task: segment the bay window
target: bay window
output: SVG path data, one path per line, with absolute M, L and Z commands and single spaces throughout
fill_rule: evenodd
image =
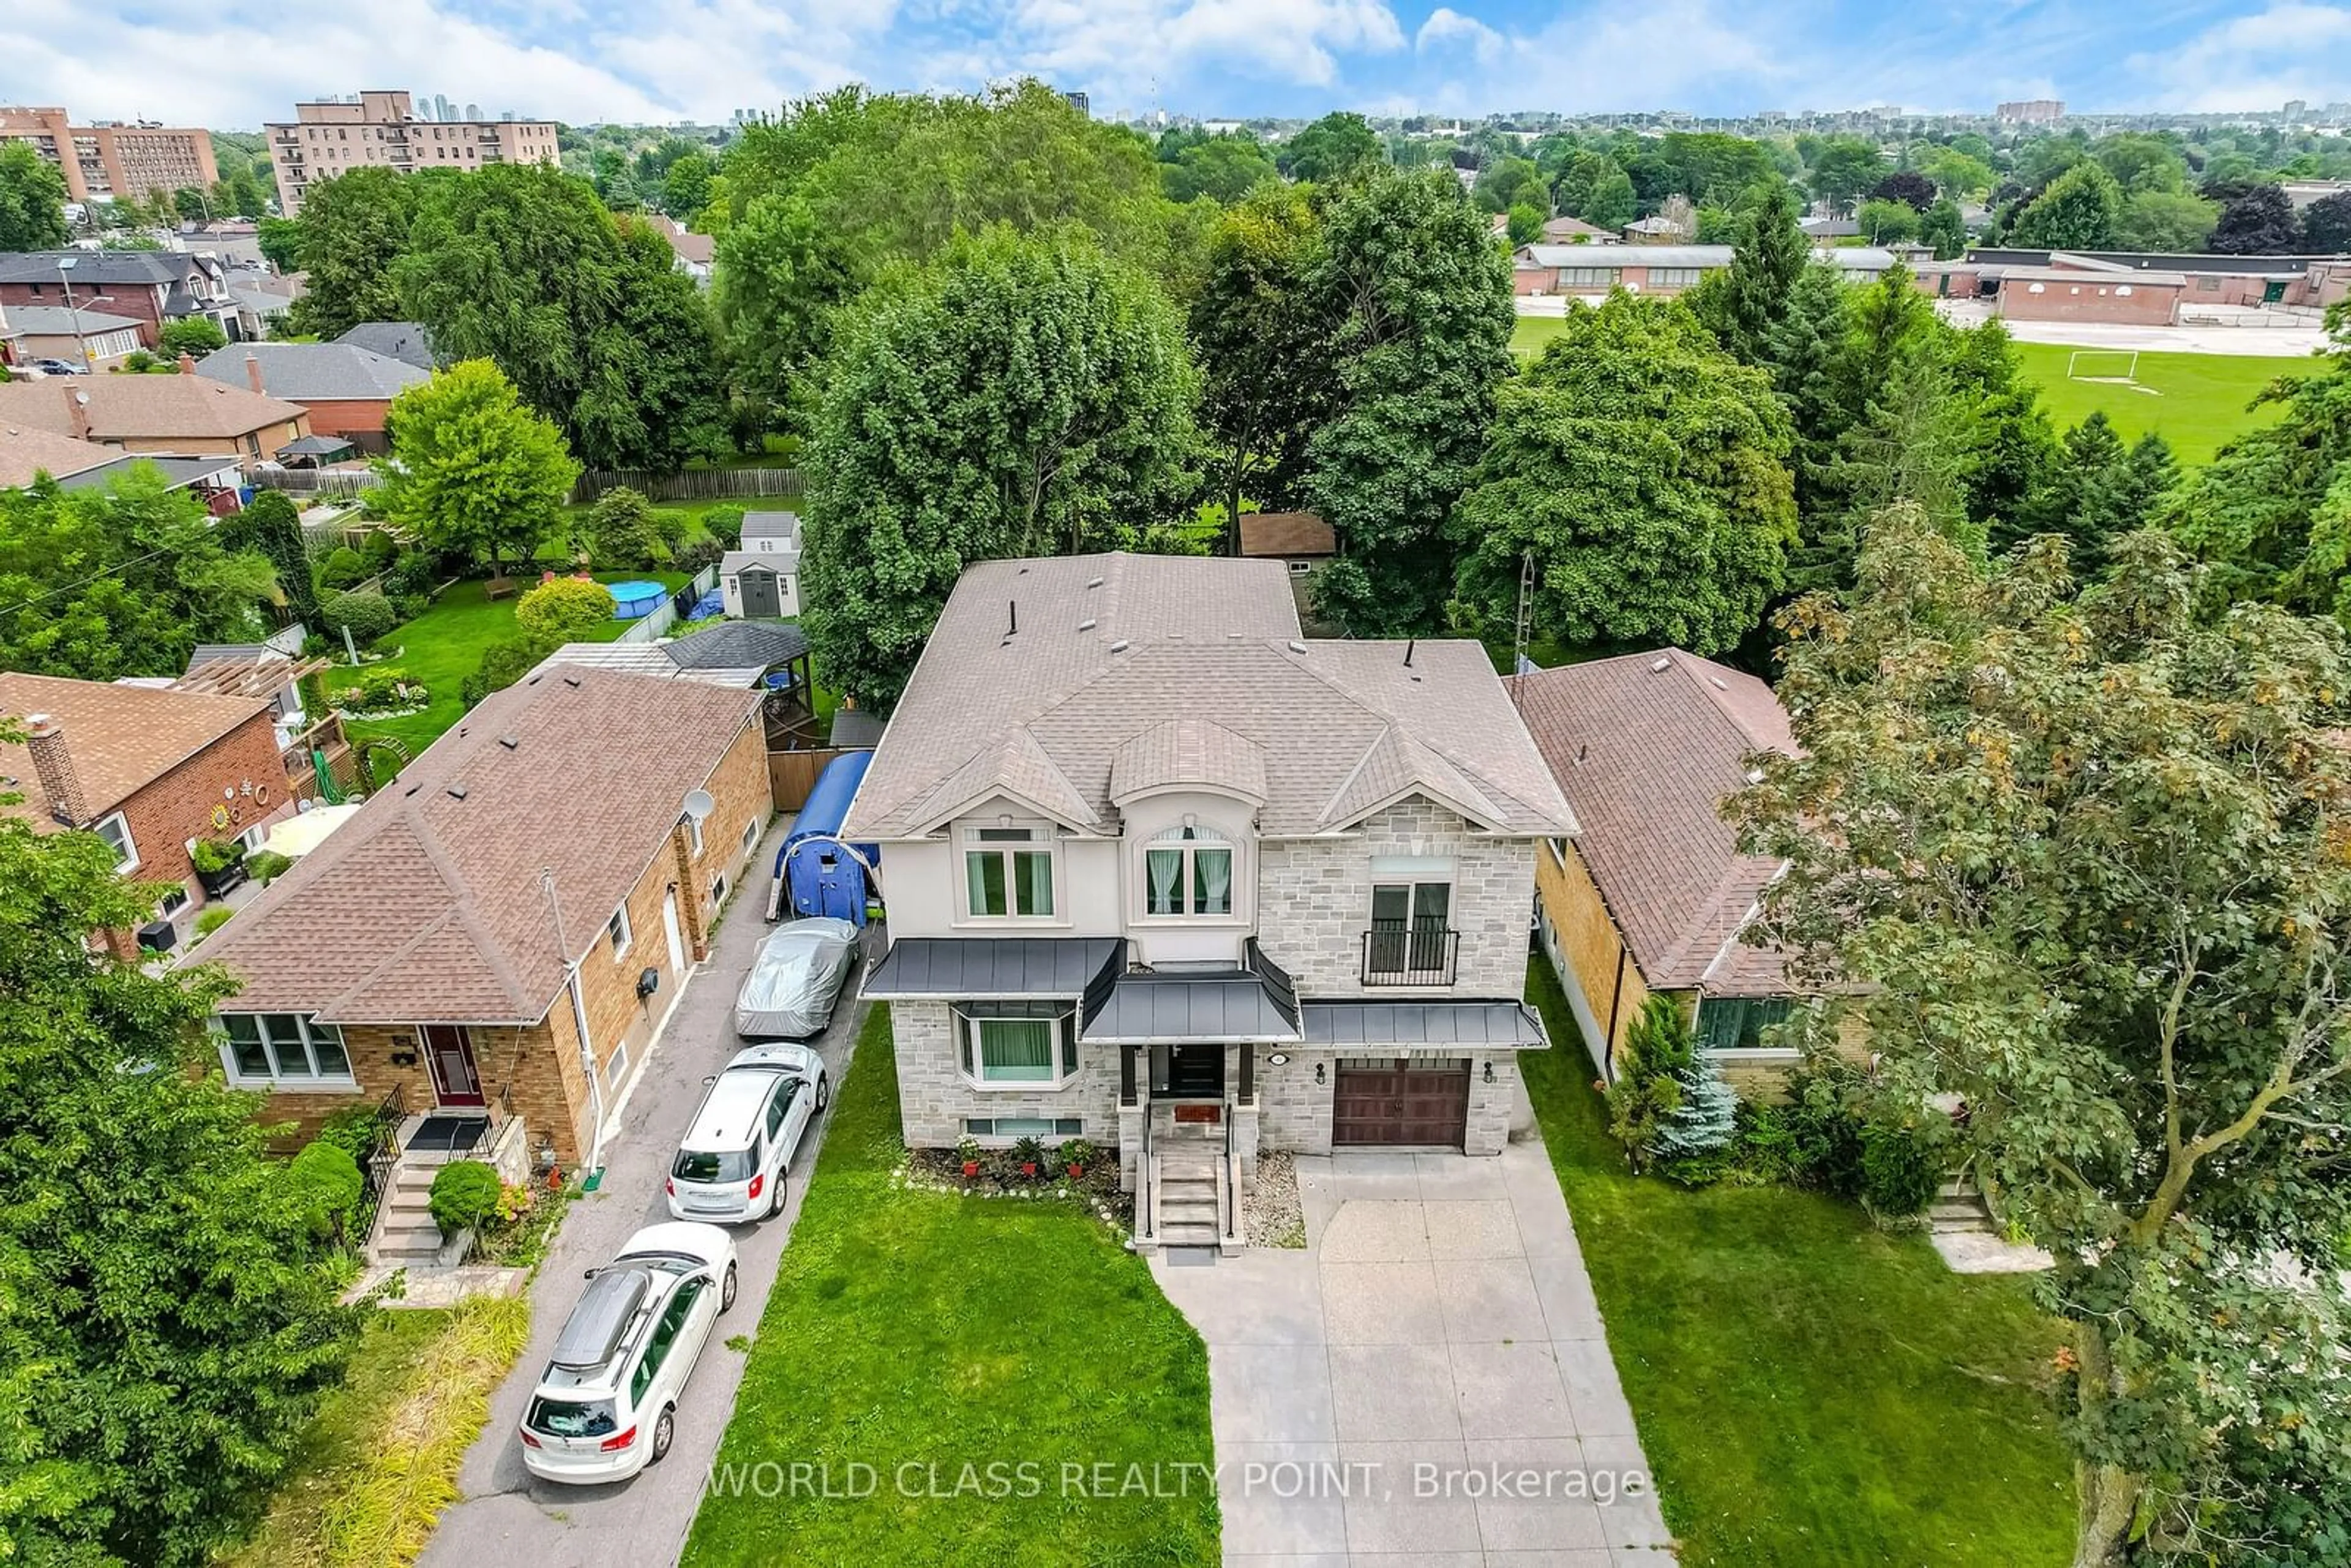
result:
M 971 919 L 1051 919 L 1056 915 L 1055 858 L 1048 827 L 994 827 L 966 830 L 965 869 L 966 914 Z
M 1150 841 L 1144 852 L 1144 907 L 1146 916 L 1161 918 L 1229 916 L 1233 911 L 1234 847 L 1212 830 L 1187 824 L 1165 830 Z
M 232 1083 L 296 1088 L 320 1082 L 347 1085 L 353 1076 L 340 1029 L 306 1015 L 284 1013 L 222 1014 L 217 1020 L 225 1068 Z
M 998 1089 L 1058 1089 L 1075 1077 L 1078 1070 L 1075 1009 L 1071 1003 L 994 1004 L 955 1011 L 959 1062 L 965 1078 L 977 1087 Z

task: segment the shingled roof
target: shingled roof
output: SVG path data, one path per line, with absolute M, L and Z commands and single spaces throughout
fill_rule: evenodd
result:
M 0 673 L 0 716 L 19 723 L 35 715 L 47 715 L 57 724 L 87 811 L 81 826 L 97 820 L 266 708 L 263 701 L 18 673 Z M 24 797 L 16 803 L 0 808 L 45 830 L 57 825 L 37 785 L 28 749 L 21 743 L 0 744 L 0 779 L 15 779 L 14 785 L 0 784 L 0 790 Z
M 68 399 L 79 399 L 89 427 L 88 438 L 96 442 L 164 443 L 178 439 L 234 439 L 275 425 L 307 418 L 302 407 L 203 376 L 182 374 L 111 374 L 0 383 L 0 423 L 36 427 L 68 436 L 76 434 L 76 418 Z
M 1576 844 L 1649 987 L 1658 989 L 1700 988 L 1714 995 L 1771 995 L 1785 990 L 1781 955 L 1738 942 L 1762 890 L 1780 872 L 1778 861 L 1739 852 L 1734 830 L 1719 816 L 1719 802 L 1747 784 L 1748 756 L 1760 751 L 1796 752 L 1787 716 L 1767 685 L 1754 677 L 1674 648 L 1542 670 L 1510 679 L 1510 693 L 1583 827 Z
M 561 992 L 565 963 L 539 872 L 551 869 L 570 957 L 591 950 L 610 916 L 668 840 L 687 791 L 705 786 L 728 747 L 758 711 L 757 692 L 565 666 L 545 670 L 488 698 L 410 765 L 352 819 L 204 946 L 203 956 L 223 962 L 245 982 L 233 1010 L 312 1012 L 329 1022 L 536 1022 Z
M 1429 796 L 1496 832 L 1538 836 L 1574 831 L 1573 818 L 1511 708 L 1482 648 L 1476 643 L 1303 641 L 1283 565 L 1277 561 L 1112 554 L 982 563 L 965 572 L 932 634 L 852 810 L 847 832 L 862 840 L 917 836 L 997 794 L 1008 794 L 1082 831 L 1116 821 L 1117 802 L 1144 789 L 1196 782 L 1260 799 L 1259 828 L 1270 837 L 1340 831 L 1407 794 Z

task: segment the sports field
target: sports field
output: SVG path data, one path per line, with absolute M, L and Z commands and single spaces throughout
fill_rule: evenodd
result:
M 2128 356 L 2106 350 L 2081 350 L 2064 345 L 2019 342 L 2014 346 L 2026 371 L 2042 384 L 2043 404 L 2061 432 L 2101 408 L 2126 441 L 2151 430 L 2162 434 L 2184 465 L 2207 463 L 2227 439 L 2277 416 L 2274 407 L 2251 413 L 2246 404 L 2278 376 L 2308 374 L 2319 368 L 2316 361 L 2178 352 L 2139 351 L 2131 383 L 2082 378 L 2122 375 Z M 2068 365 L 2079 352 L 2075 379 L 2068 379 Z

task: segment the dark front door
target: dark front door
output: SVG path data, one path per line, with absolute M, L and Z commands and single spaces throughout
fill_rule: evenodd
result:
M 1465 1138 L 1470 1064 L 1463 1062 L 1415 1063 L 1379 1068 L 1341 1066 L 1336 1072 L 1332 1127 L 1332 1145 L 1420 1145 L 1460 1147 Z
M 1165 1067 L 1160 1082 L 1155 1085 L 1155 1093 L 1172 1098 L 1221 1098 L 1224 1089 L 1225 1046 L 1219 1044 L 1178 1044 L 1165 1047 Z
M 433 1025 L 422 1028 L 424 1052 L 431 1068 L 438 1102 L 443 1106 L 480 1107 L 486 1104 L 468 1033 L 462 1026 Z
M 773 571 L 763 567 L 746 567 L 737 572 L 743 615 L 747 618 L 776 618 L 781 615 L 781 601 L 778 580 Z
M 2262 303 L 2278 303 L 2283 300 L 2287 286 L 2284 280 L 2274 280 L 2265 283 L 2262 297 Z

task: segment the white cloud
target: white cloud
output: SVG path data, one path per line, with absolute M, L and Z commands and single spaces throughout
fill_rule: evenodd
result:
M 1442 5 L 1431 13 L 1415 36 L 1415 48 L 1419 52 L 1466 47 L 1482 65 L 1490 65 L 1500 59 L 1506 46 L 1503 35 L 1483 22 Z
M 2174 47 L 2130 57 L 2127 68 L 2154 89 L 2157 100 L 2184 110 L 2210 112 L 2273 108 L 2291 98 L 2323 102 L 2343 97 L 2351 79 L 2351 8 L 2280 0 L 2262 11 L 2220 23 Z
M 1340 80 L 1339 55 L 1400 49 L 1405 37 L 1384 0 L 1014 0 L 987 50 L 992 78 L 1033 72 L 1095 93 L 1097 100 L 1179 94 L 1188 81 L 1234 75 L 1324 88 Z

